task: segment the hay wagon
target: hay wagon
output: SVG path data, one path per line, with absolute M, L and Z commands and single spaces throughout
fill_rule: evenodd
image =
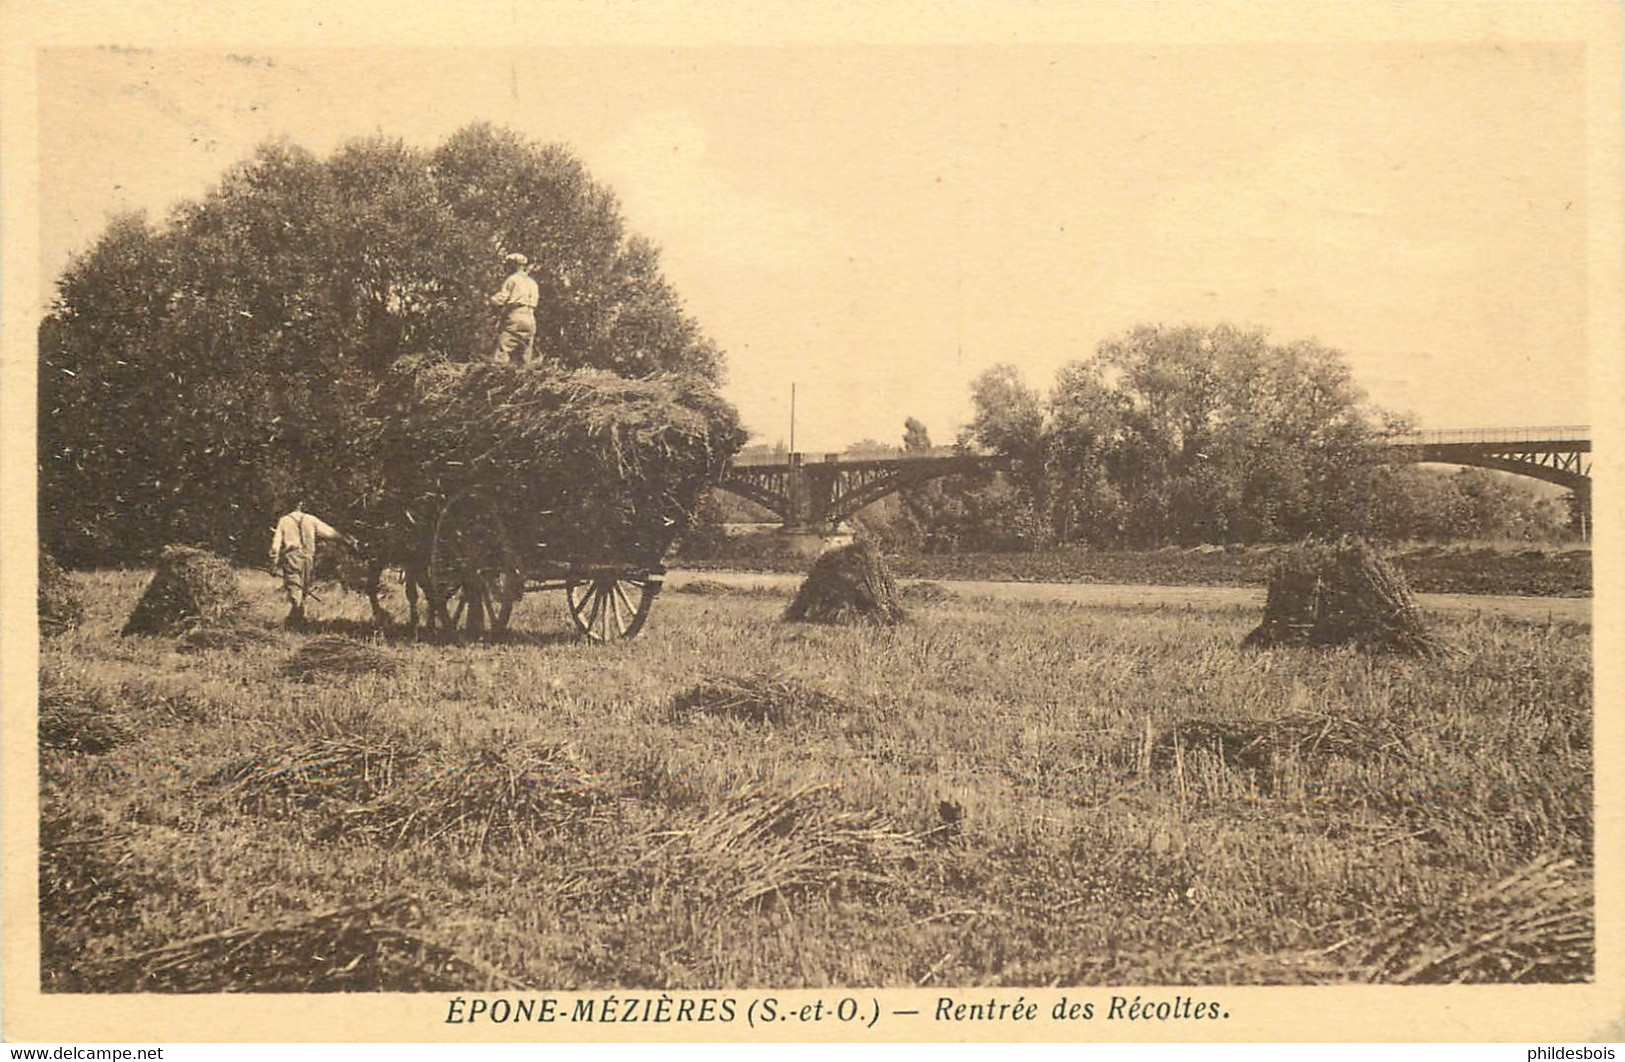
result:
M 743 439 L 735 412 L 707 381 L 665 374 L 634 380 L 595 370 L 549 371 L 402 361 L 375 400 L 376 452 L 382 471 L 378 489 L 357 521 L 376 564 L 372 587 L 375 608 L 380 566 L 399 567 L 404 575 L 414 626 L 418 621 L 418 598 L 426 599 L 428 624 L 477 636 L 507 630 L 516 604 L 528 593 L 563 590 L 571 623 L 582 636 L 599 643 L 631 638 L 642 629 L 665 576 L 664 558 L 693 519 L 696 506 L 721 476 Z
M 667 572 L 663 560 L 685 526 L 688 506 L 679 507 L 682 515 L 662 514 L 662 534 L 641 536 L 636 542 L 604 543 L 597 549 L 582 548 L 583 535 L 573 534 L 557 547 L 549 541 L 547 511 L 540 520 L 525 521 L 489 505 L 454 506 L 423 541 L 424 548 L 403 563 L 409 600 L 424 596 L 430 626 L 463 631 L 473 638 L 507 631 L 515 607 L 526 594 L 562 590 L 571 622 L 578 633 L 595 643 L 634 638 L 644 625 Z M 417 623 L 417 604 L 412 600 L 413 622 Z

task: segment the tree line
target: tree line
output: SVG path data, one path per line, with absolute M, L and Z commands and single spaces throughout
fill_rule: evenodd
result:
M 569 151 L 479 123 L 461 130 L 430 150 L 379 137 L 350 142 L 325 159 L 288 143 L 265 144 L 202 198 L 182 204 L 157 226 L 140 216 L 120 217 L 65 271 L 39 331 L 39 515 L 42 544 L 69 565 L 139 562 L 168 542 L 196 543 L 242 559 L 258 557 L 271 520 L 299 497 L 319 511 L 340 512 L 377 474 L 354 457 L 367 428 L 362 410 L 379 377 L 403 354 L 432 354 L 462 360 L 485 355 L 494 339 L 495 318 L 486 301 L 502 280 L 504 252 L 525 253 L 540 288 L 536 352 L 553 365 L 604 368 L 630 377 L 675 370 L 718 381 L 722 358 L 661 275 L 656 247 L 626 231 L 616 199 Z
M 960 478 L 913 489 L 859 517 L 872 533 L 903 549 L 1005 549 L 1067 544 L 1122 548 L 1277 542 L 1350 532 L 1385 541 L 1478 538 L 1547 541 L 1565 536 L 1570 515 L 1563 501 L 1482 469 L 1463 469 L 1454 473 L 1382 461 L 1380 443 L 1411 428 L 1404 418 L 1369 404 L 1339 351 L 1314 341 L 1276 343 L 1263 330 L 1222 326 L 1140 326 L 1100 344 L 1093 356 L 1063 365 L 1046 394 L 1030 386 L 1010 364 L 991 367 L 972 383 L 973 418 L 955 441 L 963 449 L 1008 455 L 1015 462 L 1010 475 Z M 904 449 L 930 449 L 926 427 L 911 418 L 904 429 Z

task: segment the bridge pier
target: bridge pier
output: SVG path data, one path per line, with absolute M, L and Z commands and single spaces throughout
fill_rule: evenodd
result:
M 815 558 L 828 550 L 851 543 L 851 536 L 838 534 L 839 521 L 830 511 L 830 503 L 834 494 L 839 471 L 835 464 L 837 455 L 827 455 L 824 462 L 807 464 L 800 453 L 792 453 L 785 484 L 788 503 L 784 521 L 779 533 L 789 552 L 798 557 Z
M 1570 528 L 1585 542 L 1591 542 L 1592 516 L 1592 494 L 1588 480 L 1572 488 L 1572 498 L 1570 504 Z
M 830 550 L 851 544 L 853 537 L 850 533 L 815 529 L 796 529 L 782 528 L 778 533 L 780 541 L 784 544 L 784 551 L 793 556 L 805 558 L 815 558 Z
M 832 534 L 839 520 L 830 507 L 841 470 L 837 464 L 838 454 L 828 454 L 823 462 L 809 464 L 802 453 L 791 453 L 782 487 L 785 502 L 783 532 L 787 534 L 812 535 Z

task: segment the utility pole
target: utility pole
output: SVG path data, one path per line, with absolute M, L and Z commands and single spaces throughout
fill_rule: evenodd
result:
M 791 453 L 796 452 L 795 445 L 795 424 L 796 402 L 796 383 L 792 382 L 791 393 L 790 414 L 789 449 Z

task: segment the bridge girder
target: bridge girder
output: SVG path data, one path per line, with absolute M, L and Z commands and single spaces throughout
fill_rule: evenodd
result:
M 1383 454 L 1386 460 L 1405 463 L 1440 463 L 1485 468 L 1528 477 L 1557 485 L 1581 494 L 1589 494 L 1591 463 L 1589 457 L 1591 446 L 1589 440 L 1565 440 L 1500 444 L 1486 443 L 1399 443 L 1386 446 Z
M 718 483 L 718 487 L 747 499 L 771 511 L 782 520 L 787 519 L 787 496 L 776 481 L 784 479 L 782 474 L 760 473 L 753 472 L 743 475 L 732 473 Z
M 924 457 L 805 463 L 795 459 L 786 465 L 734 467 L 717 486 L 758 503 L 778 515 L 787 528 L 823 530 L 832 528 L 867 505 L 904 488 L 946 476 L 1008 469 L 1010 462 L 1007 458 L 961 455 L 949 457 Z
M 866 506 L 890 494 L 943 477 L 989 471 L 1008 470 L 1010 463 L 1006 458 L 966 456 L 901 462 L 894 467 L 861 468 L 843 475 L 835 481 L 835 490 L 827 503 L 831 522 L 836 523 L 848 518 Z

